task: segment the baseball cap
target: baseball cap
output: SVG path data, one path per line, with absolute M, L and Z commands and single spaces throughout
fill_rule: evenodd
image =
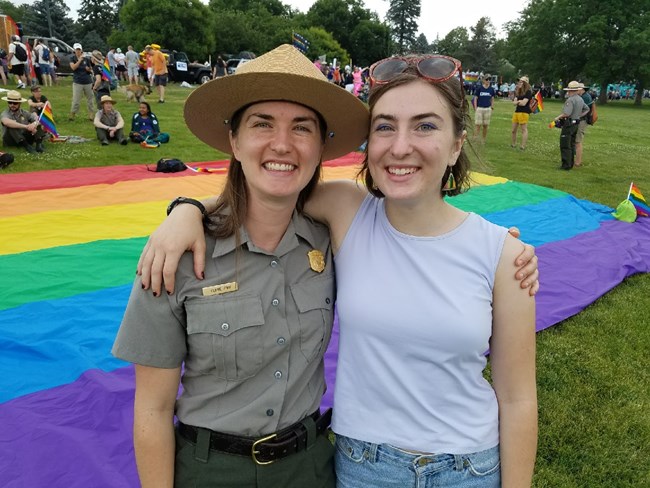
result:
M 78 49 L 82 50 L 82 45 L 79 43 L 74 43 L 73 45 L 73 49 Z

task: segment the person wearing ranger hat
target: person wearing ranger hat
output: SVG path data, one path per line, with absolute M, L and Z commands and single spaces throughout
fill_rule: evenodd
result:
M 328 229 L 303 214 L 303 207 L 321 177 L 321 160 L 336 158 L 356 150 L 367 137 L 368 111 L 361 101 L 329 81 L 306 57 L 290 45 L 283 45 L 241 66 L 234 75 L 218 78 L 197 88 L 185 102 L 184 115 L 190 131 L 206 144 L 232 155 L 226 185 L 206 223 L 205 279 L 195 278 L 190 255 L 182 261 L 176 293 L 156 297 L 135 283 L 113 350 L 113 355 L 136 364 L 136 388 L 134 438 L 137 465 L 142 486 L 281 487 L 334 487 L 333 447 L 327 436 L 331 412 L 320 413 L 319 406 L 325 389 L 323 357 L 331 334 L 335 300 L 333 263 Z M 169 207 L 181 205 L 206 211 L 198 201 L 180 198 Z M 176 400 L 179 380 L 183 383 L 183 394 Z M 180 422 L 173 427 L 174 413 Z
M 0 114 L 0 119 L 2 126 L 3 146 L 12 146 L 23 147 L 28 153 L 44 152 L 43 140 L 45 133 L 39 123 L 37 115 L 21 108 L 21 103 L 27 102 L 18 91 L 10 90 L 1 100 L 8 102 L 8 108 Z
M 561 125 L 560 144 L 560 148 L 562 163 L 560 168 L 564 170 L 569 170 L 573 168 L 575 155 L 576 137 L 579 128 L 580 118 L 585 116 L 589 112 L 589 108 L 580 95 L 579 90 L 585 87 L 583 84 L 572 80 L 564 90 L 567 91 L 567 97 L 561 114 L 553 120 Z
M 124 135 L 123 129 L 124 125 L 124 121 L 120 113 L 112 108 L 118 103 L 108 95 L 105 95 L 100 98 L 101 109 L 96 114 L 94 118 L 94 123 L 96 130 L 97 137 L 102 145 L 108 145 L 110 140 L 117 140 L 121 145 L 125 145 L 129 142 Z

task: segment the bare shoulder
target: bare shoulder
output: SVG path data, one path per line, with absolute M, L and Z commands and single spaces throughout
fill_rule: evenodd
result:
M 305 206 L 305 212 L 315 219 L 327 224 L 330 229 L 335 252 L 337 250 L 361 204 L 368 193 L 361 183 L 350 180 L 336 180 L 320 183 L 314 191 Z

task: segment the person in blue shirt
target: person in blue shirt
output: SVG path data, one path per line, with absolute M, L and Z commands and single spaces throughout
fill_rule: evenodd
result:
M 145 102 L 141 102 L 139 105 L 139 111 L 133 114 L 130 136 L 131 140 L 138 143 L 143 141 L 148 137 L 155 137 L 160 133 L 160 129 L 157 117 L 151 110 L 149 103 Z
M 482 83 L 476 87 L 475 96 L 473 99 L 473 105 L 475 112 L 475 127 L 474 140 L 478 139 L 482 126 L 482 142 L 486 143 L 487 134 L 493 108 L 495 95 L 495 91 L 490 82 L 491 76 L 487 74 L 482 77 Z

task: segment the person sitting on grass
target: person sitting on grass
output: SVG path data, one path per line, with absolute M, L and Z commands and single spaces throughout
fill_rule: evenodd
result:
M 102 145 L 108 145 L 110 140 L 117 140 L 122 145 L 126 145 L 128 142 L 123 133 L 124 121 L 120 113 L 112 108 L 117 102 L 112 99 L 109 95 L 105 95 L 100 98 L 101 108 L 96 114 L 94 119 L 94 123 L 96 130 L 97 137 Z
M 12 146 L 23 147 L 29 153 L 43 152 L 44 148 L 42 143 L 45 136 L 45 133 L 39 123 L 37 115 L 21 108 L 21 103 L 26 101 L 17 90 L 11 90 L 1 99 L 8 103 L 8 108 L 0 114 L 0 118 L 2 125 L 2 132 L 3 144 L 5 147 Z
M 141 102 L 139 105 L 139 109 L 132 117 L 131 131 L 129 136 L 132 142 L 140 143 L 148 138 L 155 139 L 160 133 L 160 129 L 157 117 L 151 110 L 150 104 L 147 102 Z
M 36 114 L 39 118 L 48 100 L 46 96 L 42 95 L 41 88 L 38 84 L 31 87 L 31 92 L 32 94 L 28 100 L 28 104 L 31 112 Z

